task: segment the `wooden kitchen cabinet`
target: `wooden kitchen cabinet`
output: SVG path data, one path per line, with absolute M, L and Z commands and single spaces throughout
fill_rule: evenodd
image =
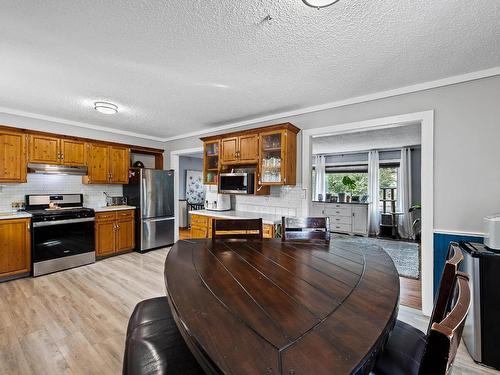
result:
M 296 141 L 296 133 L 286 129 L 260 132 L 260 178 L 259 185 L 296 185 L 296 156 L 297 152 Z
M 87 165 L 87 160 L 86 143 L 82 141 L 67 139 L 61 139 L 60 143 L 61 163 L 65 165 L 74 166 L 83 166 Z
M 259 158 L 259 138 L 258 134 L 246 134 L 248 135 L 243 135 L 239 137 L 239 143 L 238 158 L 239 162 L 244 163 L 254 163 L 258 162 Z
M 103 144 L 90 144 L 88 147 L 88 176 L 84 176 L 84 182 L 90 184 L 128 184 L 129 158 L 130 151 L 127 147 L 110 146 Z
M 43 135 L 30 134 L 29 137 L 29 159 L 28 157 L 30 163 L 53 164 L 60 164 L 60 138 Z
M 270 193 L 270 185 L 296 185 L 297 143 L 297 135 L 300 130 L 289 122 L 276 125 L 200 138 L 204 143 L 204 184 L 217 185 L 219 173 L 243 167 L 255 170 L 256 182 L 255 195 L 266 195 Z
M 29 156 L 28 158 L 30 163 L 51 164 L 59 164 L 73 166 L 82 166 L 86 165 L 86 159 L 85 142 L 83 141 L 47 136 L 46 135 L 30 134 L 29 137 Z
M 129 179 L 129 175 L 128 175 L 130 163 L 129 149 L 124 147 L 110 146 L 109 155 L 110 153 L 110 182 L 114 184 L 128 184 Z
M 258 134 L 245 134 L 240 136 L 230 137 L 221 139 L 222 156 L 221 161 L 222 164 L 246 164 L 257 163 L 259 158 L 259 147 L 258 149 L 259 138 Z
M 22 219 L 12 219 L 0 220 L 0 279 L 20 275 L 28 274 L 31 269 L 31 251 L 30 228 L 30 218 L 24 218 Z
M 0 183 L 5 183 L 14 182 L 18 183 L 27 181 L 26 145 L 26 136 L 19 132 L 6 131 L 0 130 Z
M 218 185 L 218 176 L 220 164 L 219 163 L 220 158 L 219 153 L 220 145 L 219 140 L 214 141 L 204 142 L 203 172 L 203 181 L 205 185 Z
M 225 164 L 236 163 L 238 159 L 237 157 L 238 151 L 238 137 L 231 137 L 227 138 L 223 138 L 221 141 L 221 163 Z
M 135 214 L 133 210 L 120 210 L 118 211 L 112 211 L 96 213 L 96 220 L 95 224 L 96 236 L 96 256 L 101 257 L 113 255 L 134 249 L 135 245 L 135 222 L 134 220 Z

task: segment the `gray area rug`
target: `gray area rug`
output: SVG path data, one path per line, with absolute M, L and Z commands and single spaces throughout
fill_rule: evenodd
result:
M 420 270 L 419 266 L 420 253 L 419 244 L 413 242 L 397 241 L 366 237 L 354 236 L 332 233 L 332 240 L 347 246 L 357 245 L 376 246 L 383 248 L 392 259 L 400 276 L 416 279 L 420 279 Z

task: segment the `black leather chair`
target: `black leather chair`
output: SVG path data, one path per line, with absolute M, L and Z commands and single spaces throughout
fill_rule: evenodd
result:
M 442 354 L 440 360 L 445 357 L 452 360 L 447 365 L 451 366 L 456 352 L 446 354 L 443 348 L 436 346 L 436 340 L 429 342 L 430 337 L 440 336 L 433 329 L 444 322 L 451 314 L 452 310 L 457 310 L 454 315 L 467 314 L 468 307 L 464 313 L 463 306 L 459 306 L 457 302 L 460 292 L 457 287 L 457 279 L 462 278 L 468 280 L 467 275 L 459 275 L 458 266 L 463 259 L 461 251 L 456 243 L 451 243 L 448 254 L 449 259 L 446 261 L 438 293 L 429 325 L 427 334 L 408 324 L 398 320 L 387 342 L 383 351 L 377 360 L 375 367 L 372 373 L 378 375 L 422 375 L 427 374 L 438 375 L 447 373 L 443 368 L 439 369 L 433 356 Z M 459 325 L 464 323 L 460 320 L 453 329 L 456 335 L 453 339 L 460 341 L 462 329 Z M 435 365 L 435 370 L 428 372 L 431 367 Z M 464 293 L 468 293 L 468 289 L 461 294 L 464 299 Z
M 205 374 L 185 343 L 175 323 L 166 297 L 158 297 L 143 301 L 136 305 L 128 324 L 123 367 L 123 375 L 159 375 L 168 374 L 172 375 L 179 374 L 192 375 Z

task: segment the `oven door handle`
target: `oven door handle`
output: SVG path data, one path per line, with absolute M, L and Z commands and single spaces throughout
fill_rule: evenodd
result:
M 67 224 L 80 223 L 87 222 L 91 222 L 95 221 L 95 217 L 90 217 L 88 218 L 84 218 L 72 219 L 53 221 L 41 222 L 37 222 L 33 223 L 33 227 L 35 228 L 40 227 L 51 226 Z

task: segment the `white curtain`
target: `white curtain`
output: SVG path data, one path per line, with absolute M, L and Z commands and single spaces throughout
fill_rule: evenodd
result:
M 403 213 L 399 216 L 398 225 L 398 229 L 399 233 L 402 238 L 413 238 L 411 223 L 411 218 L 409 212 L 412 197 L 411 196 L 411 148 L 401 148 L 401 158 L 398 178 L 397 201 L 397 210 Z
M 325 164 L 325 157 L 320 155 L 315 155 L 313 160 L 315 167 L 316 175 L 315 186 L 314 199 L 319 201 L 319 194 L 322 194 L 322 200 L 326 199 L 325 198 L 326 179 Z
M 377 235 L 379 232 L 380 217 L 379 202 L 379 152 L 375 150 L 369 152 L 368 159 L 368 188 L 369 200 L 371 203 L 369 207 L 369 217 L 370 221 L 369 230 L 370 234 Z

